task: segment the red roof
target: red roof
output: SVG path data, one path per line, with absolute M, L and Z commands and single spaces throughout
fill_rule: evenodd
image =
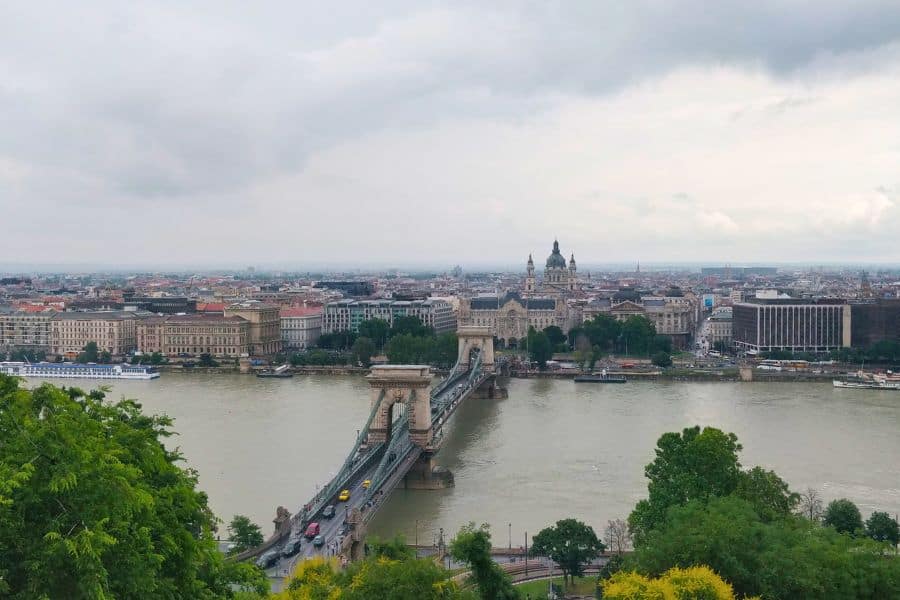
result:
M 197 312 L 220 312 L 224 313 L 225 307 L 224 303 L 205 303 L 197 302 Z
M 289 307 L 281 308 L 280 313 L 280 317 L 299 317 L 322 314 L 324 308 L 320 306 L 310 307 L 298 307 Z

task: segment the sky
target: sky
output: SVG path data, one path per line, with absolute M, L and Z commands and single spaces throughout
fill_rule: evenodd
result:
M 181 1 L 68 3 L 16 0 L 0 3 L 0 264 L 353 266 L 523 264 L 529 252 L 544 261 L 554 238 L 581 263 L 900 262 L 900 5 L 896 0 L 540 2 L 277 2 Z

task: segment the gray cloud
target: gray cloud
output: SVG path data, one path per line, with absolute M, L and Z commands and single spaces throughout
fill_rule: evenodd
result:
M 310 164 L 334 149 L 374 135 L 415 134 L 454 123 L 483 123 L 480 135 L 491 136 L 494 127 L 527 128 L 568 101 L 609 98 L 640 85 L 655 84 L 680 68 L 735 68 L 809 86 L 828 78 L 856 78 L 896 59 L 900 28 L 900 4 L 892 1 L 830 2 L 679 2 L 483 3 L 357 2 L 325 7 L 318 3 L 262 3 L 182 2 L 169 5 L 96 1 L 82 4 L 28 3 L 0 8 L 0 159 L 26 175 L 0 177 L 0 207 L 11 211 L 13 202 L 110 207 L 198 207 L 223 211 L 247 209 L 255 197 L 253 190 L 304 173 Z M 733 109 L 741 118 L 762 112 L 783 116 L 808 107 L 816 96 L 803 92 Z M 350 196 L 372 193 L 370 182 L 346 190 L 343 202 L 359 201 Z M 359 165 L 351 161 L 331 177 L 354 178 Z M 285 197 L 282 201 L 311 207 L 319 199 Z M 713 223 L 726 223 L 727 211 L 709 211 Z M 153 237 L 138 221 L 137 239 Z M 101 235 L 126 224 L 109 221 Z M 878 180 L 864 189 L 896 183 Z M 637 188 L 629 197 L 650 197 Z M 693 193 L 678 187 L 667 195 Z M 498 199 L 493 213 L 504 214 Z

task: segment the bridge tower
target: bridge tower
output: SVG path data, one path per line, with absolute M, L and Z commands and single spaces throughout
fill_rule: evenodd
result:
M 493 369 L 494 361 L 493 333 L 489 327 L 473 326 L 462 326 L 457 329 L 458 345 L 458 359 L 461 367 L 468 368 L 472 350 L 477 349 L 482 353 L 482 366 L 487 370 Z
M 371 387 L 371 406 L 374 408 L 383 394 L 380 406 L 369 428 L 368 443 L 371 444 L 388 441 L 391 433 L 394 406 L 399 403 L 404 406 L 408 414 L 410 437 L 415 444 L 423 448 L 428 446 L 432 439 L 431 412 L 430 398 L 431 394 L 431 381 L 430 368 L 426 365 L 379 365 L 372 367 L 367 379 Z

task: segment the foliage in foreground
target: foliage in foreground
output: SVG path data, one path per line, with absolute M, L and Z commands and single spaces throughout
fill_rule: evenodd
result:
M 197 473 L 179 467 L 180 454 L 166 450 L 160 440 L 171 435 L 169 417 L 142 415 L 140 403 L 128 400 L 107 404 L 102 391 L 84 392 L 76 388 L 61 388 L 46 384 L 32 390 L 20 389 L 18 380 L 0 374 L 0 595 L 11 598 L 123 598 L 208 599 L 233 597 L 232 583 L 264 593 L 269 583 L 253 565 L 225 564 L 211 535 L 215 522 L 204 494 L 196 489 Z
M 334 559 L 313 558 L 298 564 L 284 591 L 274 596 L 274 600 L 369 600 L 373 599 L 394 600 L 476 600 L 471 593 L 460 590 L 457 585 L 447 578 L 447 572 L 431 560 L 410 558 L 395 560 L 382 556 L 373 556 L 365 560 L 352 564 L 345 570 L 340 572 Z
M 600 583 L 604 599 L 613 600 L 734 600 L 735 596 L 732 587 L 708 567 L 698 566 L 685 569 L 677 568 L 671 569 L 658 578 L 650 578 L 635 572 L 618 572 Z

